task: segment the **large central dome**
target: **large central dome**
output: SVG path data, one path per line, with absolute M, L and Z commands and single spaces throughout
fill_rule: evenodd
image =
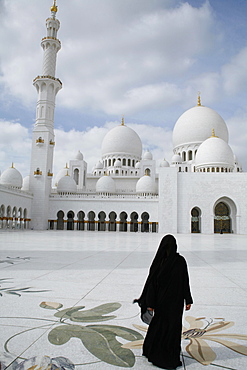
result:
M 102 157 L 103 157 L 115 154 L 123 154 L 132 156 L 136 158 L 141 158 L 142 150 L 142 143 L 140 138 L 134 130 L 122 124 L 110 130 L 106 135 L 103 140 L 102 145 Z
M 198 105 L 188 110 L 180 116 L 176 123 L 174 127 L 173 134 L 173 145 L 174 149 L 181 146 L 185 145 L 196 144 L 200 144 L 211 136 L 212 129 L 214 129 L 218 137 L 222 139 L 228 143 L 228 130 L 226 124 L 222 118 L 217 112 L 210 108 L 204 106 Z

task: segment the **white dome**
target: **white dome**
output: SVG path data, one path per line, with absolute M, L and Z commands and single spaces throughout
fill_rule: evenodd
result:
M 182 159 L 180 155 L 176 154 L 175 153 L 172 157 L 171 161 L 173 165 L 174 164 L 179 163 L 179 164 L 182 163 Z
M 30 178 L 29 174 L 28 176 L 24 177 L 22 186 L 22 190 L 25 191 L 29 191 Z
M 173 134 L 173 147 L 175 148 L 187 144 L 192 144 L 201 143 L 211 136 L 212 129 L 215 129 L 217 136 L 227 142 L 228 142 L 228 130 L 226 124 L 220 115 L 215 111 L 210 108 L 202 106 L 196 106 L 183 113 L 177 121 L 174 127 Z
M 96 186 L 96 192 L 101 193 L 111 193 L 111 194 L 116 192 L 116 189 L 115 182 L 110 176 L 104 175 L 106 176 L 103 176 L 97 181 Z
M 65 176 L 66 176 L 67 173 L 69 168 L 68 168 L 66 163 L 66 167 L 60 170 L 57 174 L 55 180 L 55 186 L 58 184 L 59 180 Z
M 57 192 L 60 193 L 74 193 L 77 191 L 77 187 L 76 183 L 74 179 L 68 175 L 67 175 L 63 177 L 58 181 L 57 188 Z
M 135 169 L 140 169 L 140 162 L 138 162 L 140 161 L 136 162 L 135 167 Z
M 149 193 L 153 194 L 156 193 L 156 187 L 155 183 L 150 176 L 146 175 L 142 176 L 137 182 L 136 187 L 136 192 L 139 193 Z
M 120 160 L 116 160 L 114 164 L 114 167 L 121 167 L 122 165 Z
M 95 167 L 95 169 L 103 169 L 103 164 L 100 160 Z
M 170 167 L 169 162 L 164 159 L 160 164 L 160 167 Z
M 234 155 L 229 145 L 222 139 L 215 136 L 212 136 L 203 142 L 198 149 L 195 159 L 195 164 L 196 168 L 199 167 L 206 167 L 210 166 L 219 167 L 234 167 Z
M 141 158 L 142 150 L 142 144 L 140 139 L 136 132 L 132 129 L 124 125 L 120 125 L 115 127 L 108 132 L 105 136 L 102 143 L 102 156 L 117 154 L 125 154 L 133 156 L 136 158 Z
M 78 152 L 75 158 L 77 160 L 83 160 L 83 155 L 80 151 L 79 149 Z
M 13 167 L 10 167 L 3 172 L 0 178 L 0 184 L 16 188 L 21 189 L 23 180 L 22 177 L 22 176 L 18 170 Z
M 151 152 L 150 151 L 146 151 L 144 154 L 143 159 L 146 160 L 153 160 L 153 156 Z

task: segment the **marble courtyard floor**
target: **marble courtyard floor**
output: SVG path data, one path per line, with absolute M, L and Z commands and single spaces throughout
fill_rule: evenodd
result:
M 156 368 L 142 357 L 141 344 L 145 335 L 146 325 L 140 321 L 138 306 L 132 304 L 132 299 L 139 296 L 152 259 L 163 235 L 147 233 L 127 233 L 76 231 L 2 231 L 0 233 L 0 351 L 1 369 L 18 370 L 30 369 L 35 370 L 44 369 L 50 364 L 55 365 L 50 369 L 61 368 L 68 370 L 119 369 L 124 367 L 143 370 Z M 183 369 L 195 370 L 206 369 L 224 369 L 247 370 L 247 236 L 226 234 L 220 235 L 205 235 L 199 234 L 187 235 L 177 234 L 177 239 L 180 253 L 185 257 L 188 263 L 194 305 L 190 311 L 184 313 L 184 326 L 182 339 Z

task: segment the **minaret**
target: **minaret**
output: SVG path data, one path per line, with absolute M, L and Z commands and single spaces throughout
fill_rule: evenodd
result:
M 42 75 L 35 78 L 33 83 L 36 88 L 38 95 L 36 114 L 36 122 L 33 130 L 32 145 L 30 180 L 30 190 L 33 194 L 33 198 L 31 220 L 31 227 L 34 229 L 48 229 L 49 197 L 51 189 L 52 171 L 53 166 L 54 136 L 54 121 L 55 99 L 58 92 L 62 87 L 61 81 L 55 77 L 57 52 L 61 49 L 61 44 L 57 37 L 57 33 L 61 24 L 56 18 L 57 8 L 55 0 L 51 9 L 51 16 L 46 20 L 47 36 L 42 39 L 41 44 L 44 51 L 43 62 L 43 68 Z

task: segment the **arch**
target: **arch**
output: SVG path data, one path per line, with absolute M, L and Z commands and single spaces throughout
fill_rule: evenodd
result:
M 190 149 L 188 152 L 188 160 L 192 160 L 192 152 Z
M 201 211 L 199 207 L 193 207 L 191 211 L 191 233 L 200 233 L 201 231 Z
M 99 212 L 98 217 L 98 231 L 105 231 L 106 229 L 106 225 L 105 221 L 106 215 L 104 211 L 100 211 L 102 212 Z
M 12 224 L 12 228 L 17 228 L 18 222 L 17 223 L 18 219 L 17 214 L 17 209 L 15 206 L 12 211 L 12 217 L 13 219 Z
M 67 214 L 67 230 L 74 230 L 74 212 L 70 210 Z
M 123 231 L 126 232 L 127 230 L 127 213 L 123 211 L 123 212 L 120 213 L 120 218 L 119 231 Z
M 235 204 L 230 198 L 226 197 L 222 197 L 215 203 L 214 208 L 214 233 L 228 233 L 237 232 L 236 227 L 236 219 L 237 209 Z
M 61 210 L 57 212 L 57 230 L 64 230 L 64 212 Z
M 94 231 L 95 229 L 95 213 L 92 211 L 91 210 L 88 214 L 88 228 L 86 228 L 90 231 Z
M 109 213 L 109 224 L 108 231 L 116 231 L 116 222 L 117 214 L 113 211 Z
M 123 158 L 123 166 L 126 166 L 126 158 Z
M 141 225 L 141 232 L 149 232 L 149 214 L 147 212 L 143 212 L 141 215 L 141 220 L 142 218 Z
M 138 232 L 138 213 L 134 211 L 134 212 L 131 213 L 130 218 L 131 219 L 130 224 L 130 232 Z
M 5 224 L 5 206 L 2 204 L 0 208 L 0 228 L 4 228 Z
M 151 171 L 150 168 L 146 168 L 145 171 L 145 175 L 150 176 L 151 175 Z
M 184 150 L 182 153 L 182 161 L 185 162 L 186 160 L 186 153 Z
M 79 170 L 77 167 L 76 169 L 74 169 L 73 178 L 75 181 L 77 186 L 79 183 Z
M 79 211 L 77 215 L 77 221 L 78 219 L 77 226 L 77 230 L 84 230 L 84 223 L 85 213 L 83 211 Z

